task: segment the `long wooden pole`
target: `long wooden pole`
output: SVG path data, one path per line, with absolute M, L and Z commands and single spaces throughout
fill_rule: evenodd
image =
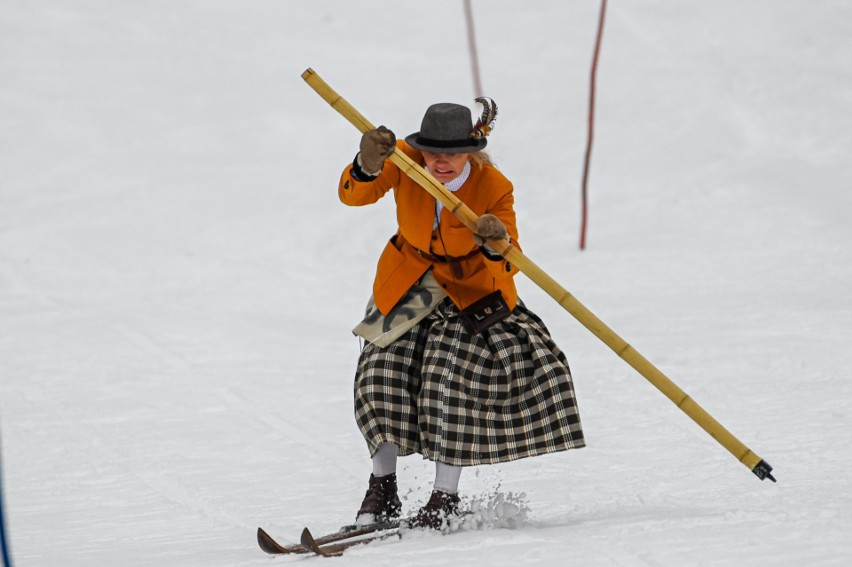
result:
M 507 240 L 489 241 L 489 245 L 514 265 L 554 299 L 583 325 L 637 371 L 762 480 L 766 479 L 775 480 L 771 474 L 772 467 L 749 449 L 666 376 L 591 312 L 570 293 L 528 258 Z M 441 202 L 469 228 L 473 231 L 478 218 L 476 214 L 422 167 L 397 148 L 389 159 L 407 175 Z M 302 78 L 327 102 L 362 133 L 375 127 L 310 68 L 302 74 Z

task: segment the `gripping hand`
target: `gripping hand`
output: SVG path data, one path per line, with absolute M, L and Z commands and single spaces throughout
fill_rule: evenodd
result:
M 360 143 L 360 153 L 358 157 L 361 166 L 365 173 L 372 175 L 376 175 L 382 170 L 384 162 L 394 151 L 396 142 L 396 138 L 393 132 L 384 126 L 379 126 L 378 128 L 365 132 L 362 136 Z
M 477 219 L 476 226 L 473 237 L 474 242 L 479 246 L 487 246 L 487 240 L 502 240 L 508 237 L 507 229 L 503 223 L 494 214 L 484 214 Z

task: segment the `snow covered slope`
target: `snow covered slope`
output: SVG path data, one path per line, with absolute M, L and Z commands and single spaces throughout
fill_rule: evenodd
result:
M 353 519 L 371 466 L 351 413 L 351 385 L 359 342 L 349 333 L 367 301 L 377 255 L 394 228 L 391 202 L 357 210 L 340 205 L 335 192 L 338 175 L 357 148 L 358 133 L 304 85 L 299 74 L 310 65 L 368 117 L 404 135 L 416 130 L 426 105 L 444 100 L 474 104 L 461 2 L 197 1 L 9 0 L 0 9 L 0 410 L 7 520 L 15 566 L 245 566 L 301 563 L 305 558 L 267 558 L 254 544 L 258 524 L 283 540 L 295 540 L 304 524 L 321 533 Z M 852 409 L 852 222 L 852 3 L 841 1 L 667 2 L 662 0 L 610 3 L 601 62 L 588 251 L 578 252 L 579 194 L 590 64 L 598 2 L 474 2 L 484 87 L 502 110 L 489 146 L 498 165 L 514 181 L 524 251 L 776 469 L 778 485 L 760 481 L 527 279 L 518 276 L 523 298 L 544 319 L 571 361 L 589 446 L 579 451 L 466 471 L 460 488 L 468 501 L 496 494 L 521 500 L 530 510 L 524 527 L 411 537 L 351 551 L 338 565 L 526 565 L 635 566 L 846 565 L 852 558 Z M 430 463 L 408 457 L 400 470 L 406 510 L 425 500 L 433 475 Z

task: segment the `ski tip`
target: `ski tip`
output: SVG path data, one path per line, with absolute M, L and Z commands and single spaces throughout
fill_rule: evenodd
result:
M 302 532 L 300 540 L 302 545 L 306 548 L 312 551 L 316 554 L 322 556 L 332 556 L 332 554 L 327 551 L 322 549 L 317 543 L 310 531 L 306 526 Z
M 272 555 L 277 555 L 295 553 L 306 553 L 304 546 L 285 546 L 280 544 L 271 537 L 266 531 L 259 527 L 257 528 L 257 541 L 260 548 L 265 552 Z
M 311 533 L 309 529 L 306 526 L 301 533 L 300 542 L 306 547 L 311 549 L 318 548 L 318 546 Z
M 257 529 L 257 542 L 260 548 L 267 553 L 272 554 L 280 553 L 279 547 L 274 541 L 269 534 L 259 527 Z

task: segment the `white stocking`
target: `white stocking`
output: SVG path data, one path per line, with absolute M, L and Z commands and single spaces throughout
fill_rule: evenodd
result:
M 441 463 L 436 463 L 436 473 L 434 489 L 449 494 L 457 494 L 458 488 L 462 467 L 453 466 Z
M 383 477 L 395 473 L 396 469 L 398 450 L 397 445 L 387 442 L 383 442 L 380 446 L 372 458 L 373 474 L 376 477 Z

